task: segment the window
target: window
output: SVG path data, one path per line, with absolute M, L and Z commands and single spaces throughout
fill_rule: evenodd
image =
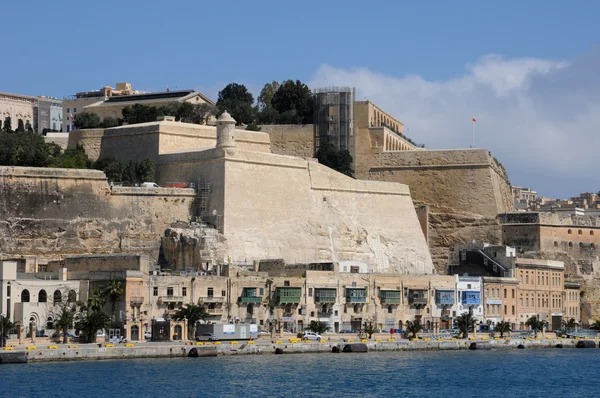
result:
M 62 301 L 62 293 L 58 290 L 56 290 L 53 295 L 53 301 L 55 305 L 61 303 Z
M 264 288 L 259 288 L 259 295 L 262 296 L 264 295 Z
M 68 297 L 67 299 L 69 303 L 75 303 L 77 300 L 77 295 L 75 291 L 76 290 L 70 290 L 68 293 Z
M 471 286 L 471 284 L 467 284 L 467 289 L 471 289 L 472 284 Z
M 394 306 L 390 305 L 388 307 L 388 313 L 391 314 L 393 313 L 393 307 Z
M 594 249 L 595 249 L 595 244 L 593 243 L 591 243 L 591 248 Z
M 558 242 L 556 241 L 554 241 L 554 247 L 558 247 Z
M 70 125 L 67 124 L 66 126 L 67 132 L 70 132 Z
M 508 298 L 507 297 L 507 290 L 505 287 L 504 292 L 504 299 Z
M 187 296 L 187 287 L 182 287 L 182 296 L 185 296 L 183 297 Z
M 581 248 L 583 248 L 583 244 L 581 241 L 579 244 L 580 249 Z
M 66 111 L 67 114 L 70 113 L 70 108 L 67 108 Z
M 582 235 L 582 230 L 578 230 L 578 235 Z
M 504 315 L 507 315 L 507 305 L 504 305 Z
M 224 290 L 222 290 L 222 297 L 225 297 L 226 295 L 226 291 Z M 262 290 L 261 288 L 261 296 L 262 294 L 263 288 Z
M 28 290 L 26 289 L 21 292 L 21 298 L 22 302 L 30 302 L 30 294 Z
M 526 301 L 526 307 L 529 307 L 529 299 L 527 296 Z
M 73 113 L 76 113 L 77 112 L 77 108 L 73 108 Z
M 540 285 L 540 276 L 539 274 L 537 279 L 538 285 Z
M 40 290 L 40 292 L 38 294 L 38 302 L 43 303 L 47 302 L 47 294 L 45 290 Z
M 308 291 L 308 296 L 311 297 L 312 297 L 313 293 L 313 289 L 311 288 L 309 288 Z
M 569 248 L 572 248 L 573 247 L 573 243 L 571 242 L 568 243 Z
M 593 235 L 592 236 L 594 235 L 594 231 L 592 230 L 590 230 L 589 235 Z
M 290 282 L 288 281 L 284 281 L 284 287 L 289 287 L 290 286 Z
M 209 297 L 213 297 L 214 295 L 214 289 L 213 287 L 209 287 L 208 289 L 207 287 L 207 296 Z
M 529 284 L 529 275 L 526 275 L 526 284 Z
M 515 307 L 513 304 L 512 309 L 512 315 L 515 315 Z
M 167 287 L 167 296 L 173 296 L 173 287 Z
M 523 308 L 523 298 L 521 297 L 519 303 L 521 308 L 522 306 Z
M 568 234 L 572 234 L 572 230 L 570 228 L 568 231 Z
M 11 290 L 10 281 L 9 284 L 7 286 L 7 297 L 10 297 L 11 295 Z
M 158 296 L 158 287 L 153 287 L 153 296 L 156 296 L 154 297 Z
M 515 289 L 512 289 L 512 299 L 515 299 Z

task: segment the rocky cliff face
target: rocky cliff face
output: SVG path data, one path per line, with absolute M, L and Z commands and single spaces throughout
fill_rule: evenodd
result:
M 216 229 L 200 224 L 194 223 L 189 226 L 179 224 L 178 227 L 167 228 L 161 240 L 161 265 L 172 270 L 193 270 L 198 271 L 207 270 L 217 259 L 222 260 L 221 256 L 224 251 L 224 240 L 222 235 Z

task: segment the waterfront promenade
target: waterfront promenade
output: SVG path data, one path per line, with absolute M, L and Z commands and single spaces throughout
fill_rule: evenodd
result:
M 31 344 L 5 348 L 5 352 L 24 352 L 29 362 L 116 359 L 186 357 L 193 348 L 197 349 L 201 356 L 275 354 L 278 349 L 282 354 L 305 353 L 331 353 L 336 346 L 341 352 L 345 344 L 365 343 L 369 351 L 426 351 L 467 350 L 473 343 L 477 343 L 478 348 L 502 350 L 517 349 L 551 348 L 556 349 L 557 345 L 567 348 L 575 348 L 579 339 L 564 339 L 553 337 L 523 338 L 495 338 L 483 337 L 467 339 L 424 339 L 414 340 L 385 337 L 376 337 L 370 340 L 351 338 L 330 338 L 316 342 L 306 342 L 290 337 L 277 339 L 263 338 L 253 341 L 223 341 L 214 343 L 190 342 L 139 342 L 124 344 L 101 343 L 93 344 Z M 590 339 L 597 344 L 598 340 Z

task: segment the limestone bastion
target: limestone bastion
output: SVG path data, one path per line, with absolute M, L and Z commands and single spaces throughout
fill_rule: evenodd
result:
M 156 182 L 162 186 L 175 182 L 195 183 L 195 189 L 110 187 L 102 171 L 0 167 L 0 257 L 11 258 L 22 255 L 46 259 L 59 258 L 67 254 L 104 253 L 146 253 L 155 261 L 174 256 L 184 257 L 185 261 L 174 262 L 183 268 L 193 268 L 208 258 L 216 262 L 249 263 L 259 259 L 280 258 L 289 263 L 347 260 L 366 263 L 372 271 L 422 274 L 434 272 L 431 256 L 415 210 L 408 186 L 394 182 L 355 180 L 319 164 L 313 160 L 271 153 L 269 135 L 265 133 L 236 130 L 232 119 L 225 114 L 217 121 L 217 128 L 165 121 L 73 134 L 69 143 L 70 148 L 82 142 L 91 158 L 114 157 L 124 161 L 152 158 L 157 165 Z M 181 255 L 183 240 L 185 246 L 199 255 Z M 189 216 L 202 220 L 190 229 L 188 225 Z

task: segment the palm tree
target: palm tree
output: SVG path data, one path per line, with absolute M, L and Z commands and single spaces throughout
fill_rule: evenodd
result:
M 106 294 L 104 290 L 97 288 L 95 288 L 90 291 L 89 298 L 89 304 L 92 309 L 97 310 L 101 310 L 104 306 L 106 303 L 107 298 Z
M 105 286 L 104 291 L 106 296 L 111 304 L 111 313 L 113 321 L 115 320 L 116 303 L 119 299 L 120 295 L 124 294 L 124 288 L 122 282 L 116 279 L 113 279 Z
M 373 324 L 373 322 L 365 322 L 365 324 L 363 330 L 368 336 L 368 337 L 370 340 L 375 332 L 376 334 L 379 329 L 376 324 Z
M 504 333 L 510 333 L 512 329 L 511 324 L 510 322 L 504 321 L 500 321 L 502 322 L 497 323 L 495 327 L 494 326 L 494 331 L 500 333 L 500 338 L 502 338 Z
M 188 320 L 188 340 L 190 337 L 194 338 L 195 336 L 196 323 L 201 320 L 204 321 L 208 314 L 204 306 L 193 304 L 187 304 L 186 306 L 181 308 L 173 315 L 173 319 L 179 321 Z
M 406 324 L 406 332 L 412 334 L 412 338 L 417 338 L 417 333 L 419 333 L 423 328 L 421 324 L 419 319 L 415 319 L 414 321 L 407 321 Z
M 2 330 L 0 337 L 0 347 L 4 347 L 5 345 L 5 340 L 10 331 L 15 328 L 18 324 L 18 322 L 14 322 L 14 324 L 8 317 L 4 316 L 2 316 L 0 322 L 1 332 Z
M 111 319 L 109 315 L 102 311 L 89 308 L 85 312 L 85 314 L 81 320 L 76 323 L 76 328 L 80 330 L 83 334 L 87 343 L 91 343 L 95 340 L 98 330 L 105 330 L 109 328 L 111 323 Z
M 60 342 L 61 333 L 62 331 L 63 343 L 67 344 L 68 330 L 73 327 L 74 320 L 77 310 L 76 305 L 72 303 L 64 302 L 60 306 L 56 313 L 54 315 L 54 325 Z
M 309 325 L 306 329 L 313 332 L 318 334 L 322 334 L 330 329 L 331 328 L 327 326 L 327 323 L 319 321 L 311 321 Z
M 570 318 L 569 320 L 562 320 L 562 322 L 561 323 L 564 329 L 573 329 L 576 327 L 577 323 L 574 318 Z
M 600 320 L 596 320 L 590 327 L 591 329 L 596 330 L 600 330 Z
M 539 320 L 537 316 L 532 316 L 526 321 L 526 325 L 531 327 L 531 328 L 534 332 L 536 337 L 537 337 L 537 333 L 538 331 L 542 331 L 545 325 L 545 321 Z
M 456 325 L 462 335 L 464 339 L 468 338 L 469 332 L 474 331 L 476 321 L 471 312 L 467 312 L 462 314 L 455 319 Z

